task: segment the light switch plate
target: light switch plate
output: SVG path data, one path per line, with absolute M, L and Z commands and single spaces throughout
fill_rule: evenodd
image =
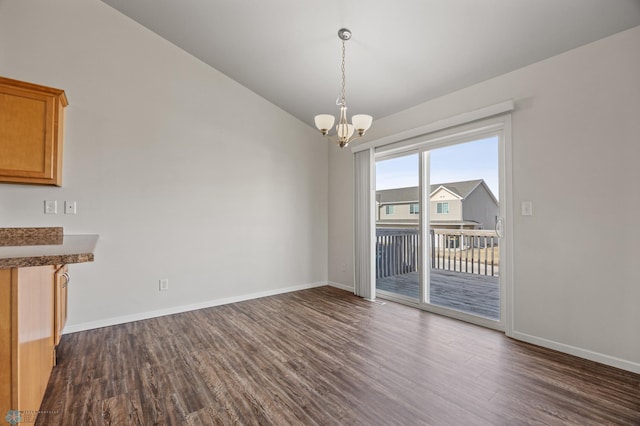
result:
M 524 216 L 531 216 L 533 215 L 532 208 L 532 202 L 530 201 L 523 201 L 521 204 L 521 215 Z
M 159 282 L 159 291 L 167 291 L 169 288 L 169 281 L 166 277 L 165 279 L 160 279 Z
M 44 212 L 46 214 L 57 214 L 57 201 L 55 200 L 45 200 L 44 205 L 45 203 Z

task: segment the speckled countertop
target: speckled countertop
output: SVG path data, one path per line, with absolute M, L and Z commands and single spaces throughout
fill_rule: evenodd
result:
M 90 262 L 94 260 L 94 252 L 99 235 L 64 235 L 62 227 L 52 227 L 50 228 L 0 228 L 0 269 L 75 263 Z

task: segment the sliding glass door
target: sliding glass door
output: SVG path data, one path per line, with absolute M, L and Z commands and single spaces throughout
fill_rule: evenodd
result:
M 428 291 L 427 303 L 436 306 L 496 321 L 500 320 L 499 254 L 500 246 L 496 227 L 500 214 L 499 197 L 498 136 L 485 138 L 435 149 L 429 151 L 427 168 L 429 175 L 428 224 L 430 245 Z
M 376 229 L 376 252 L 375 256 L 376 282 L 376 291 L 381 294 L 387 294 L 415 304 L 421 300 L 421 284 L 420 274 L 421 268 L 420 204 L 419 200 L 420 186 L 419 172 L 420 166 L 419 155 L 415 153 L 376 161 L 376 197 L 375 201 Z
M 375 219 L 375 255 L 376 291 L 379 296 L 410 304 L 443 314 L 496 328 L 503 328 L 502 302 L 505 287 L 500 278 L 501 254 L 501 219 L 504 215 L 501 199 L 503 180 L 502 142 L 501 131 L 467 138 L 441 138 L 436 145 L 427 143 L 417 147 L 376 152 Z

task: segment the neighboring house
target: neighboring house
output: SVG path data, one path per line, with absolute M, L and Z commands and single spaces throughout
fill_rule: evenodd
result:
M 430 216 L 431 228 L 448 229 L 495 229 L 495 225 L 499 212 L 499 203 L 483 179 L 430 185 Z M 376 191 L 376 222 L 378 228 L 415 227 L 419 222 L 419 196 L 418 187 L 408 187 Z

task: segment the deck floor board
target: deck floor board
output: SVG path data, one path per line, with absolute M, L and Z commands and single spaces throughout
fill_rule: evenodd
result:
M 500 319 L 500 293 L 498 277 L 435 269 L 431 269 L 430 302 L 436 305 L 496 320 Z M 376 289 L 386 291 L 419 300 L 419 276 L 417 271 L 400 275 L 376 279 Z

